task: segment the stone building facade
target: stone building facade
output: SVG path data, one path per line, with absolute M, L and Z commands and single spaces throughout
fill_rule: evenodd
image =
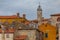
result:
M 56 13 L 58 14 L 52 14 L 51 17 L 51 25 L 55 26 L 57 29 L 57 38 L 55 39 L 60 40 L 60 13 Z
M 39 34 L 43 32 L 41 32 L 35 27 L 34 26 L 33 24 L 32 26 L 30 22 L 29 25 L 21 24 L 20 23 L 18 27 L 16 27 L 16 30 L 14 35 L 15 37 L 21 35 L 26 35 L 27 37 L 27 39 L 25 40 L 40 40 L 41 35 L 40 37 L 41 34 Z M 35 25 L 36 27 L 36 24 Z
M 8 26 L 5 25 L 7 23 L 3 24 L 0 27 L 1 30 L 0 30 L 0 37 L 1 39 L 0 40 L 40 40 L 42 37 L 41 36 L 42 34 L 41 34 L 42 32 L 39 31 L 39 30 L 36 28 L 37 26 L 36 26 L 37 24 L 33 22 L 20 23 L 20 22 L 16 22 L 16 21 L 13 23 L 12 24 L 8 24 Z M 32 24 L 34 24 L 32 25 Z M 4 30 L 2 31 L 2 30 Z M 3 31 L 5 31 L 3 32 Z M 3 36 L 3 37 L 2 36 Z M 40 38 L 41 37 L 41 38 Z
M 0 27 L 0 40 L 13 40 L 14 33 L 14 29 L 9 28 L 9 29 L 4 28 Z M 4 26 L 3 25 L 3 27 L 4 27 Z M 3 29 L 4 29 L 4 30 L 3 31 Z

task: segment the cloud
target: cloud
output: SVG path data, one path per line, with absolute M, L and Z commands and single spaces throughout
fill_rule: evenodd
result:
M 25 13 L 27 17 L 27 19 L 36 19 L 37 17 L 37 11 L 36 10 L 39 4 L 40 1 L 40 3 L 41 7 L 43 11 L 43 15 L 46 19 L 48 15 L 49 18 L 51 14 L 57 12 L 55 13 L 60 12 L 60 0 L 37 0 L 39 1 L 36 0 L 0 0 L 0 15 L 11 15 L 17 13 L 15 12 L 20 12 L 21 16 L 25 11 Z M 32 16 L 33 16 L 33 17 L 32 18 Z

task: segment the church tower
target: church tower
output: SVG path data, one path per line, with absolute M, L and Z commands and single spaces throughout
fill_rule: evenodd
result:
M 39 26 L 42 22 L 42 9 L 40 5 L 40 3 L 37 9 L 37 16 L 38 24 Z

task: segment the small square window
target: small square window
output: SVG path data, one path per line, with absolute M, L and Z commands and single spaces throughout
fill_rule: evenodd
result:
M 56 40 L 59 40 L 59 37 L 56 37 Z
M 48 33 L 45 33 L 45 37 L 47 38 L 48 37 Z

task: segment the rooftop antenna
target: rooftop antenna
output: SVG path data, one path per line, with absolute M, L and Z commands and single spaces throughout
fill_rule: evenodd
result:
M 39 9 L 40 7 L 40 1 L 39 3 Z
M 40 6 L 40 1 L 39 4 Z

